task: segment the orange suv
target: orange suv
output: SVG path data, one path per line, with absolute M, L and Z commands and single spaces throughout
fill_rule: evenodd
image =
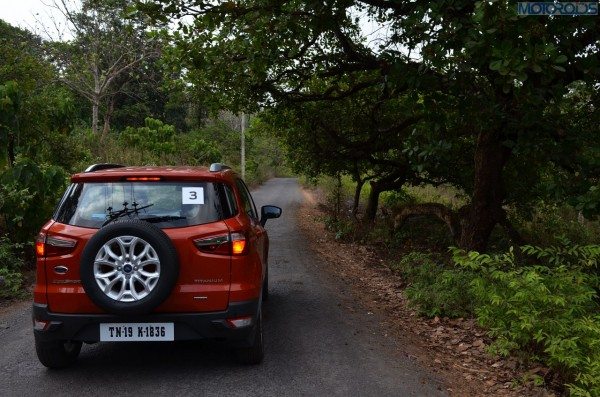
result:
M 267 219 L 280 217 L 281 209 L 274 206 L 263 206 L 259 217 L 247 186 L 228 166 L 213 163 L 209 169 L 194 167 L 127 167 L 111 164 L 98 164 L 89 167 L 85 172 L 74 175 L 51 220 L 44 225 L 36 241 L 37 265 L 37 280 L 34 292 L 33 321 L 36 350 L 40 362 L 49 368 L 64 367 L 76 361 L 83 343 L 108 342 L 192 340 L 212 338 L 228 340 L 237 350 L 239 361 L 249 364 L 259 364 L 263 358 L 262 301 L 268 298 L 268 237 L 264 226 Z

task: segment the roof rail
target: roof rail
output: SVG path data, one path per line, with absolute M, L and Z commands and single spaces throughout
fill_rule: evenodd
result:
M 115 168 L 122 168 L 126 166 L 120 164 L 106 163 L 99 163 L 97 164 L 93 164 L 86 168 L 84 172 L 91 172 Z
M 231 167 L 221 163 L 212 163 L 210 166 L 209 171 L 212 172 L 219 172 L 224 170 L 231 169 Z

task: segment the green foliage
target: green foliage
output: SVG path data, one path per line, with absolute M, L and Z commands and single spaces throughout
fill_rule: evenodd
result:
M 384 192 L 381 196 L 382 204 L 390 208 L 396 208 L 408 204 L 412 204 L 418 202 L 417 196 L 410 193 L 406 189 L 402 189 L 397 191 Z
M 16 297 L 20 295 L 23 278 L 20 272 L 24 263 L 22 256 L 19 252 L 23 249 L 21 245 L 16 245 L 5 235 L 0 237 L 0 299 Z
M 92 163 L 103 162 L 109 162 L 132 165 L 199 165 L 206 166 L 212 162 L 220 161 L 222 157 L 219 149 L 215 143 L 207 139 L 203 131 L 196 131 L 189 133 L 177 133 L 173 127 L 158 120 L 151 119 L 146 127 L 129 127 L 119 135 L 111 134 L 104 136 L 94 134 L 88 129 L 77 129 L 65 139 L 65 145 L 71 146 L 71 150 L 76 156 L 76 162 L 68 169 L 74 172 L 79 172 Z
M 406 295 L 421 314 L 428 316 L 464 317 L 475 313 L 479 323 L 488 330 L 494 341 L 490 348 L 491 353 L 506 355 L 516 352 L 533 361 L 542 362 L 559 373 L 574 396 L 594 396 L 600 394 L 600 322 L 598 292 L 600 285 L 598 266 L 600 262 L 600 245 L 577 245 L 563 239 L 560 244 L 547 247 L 523 246 L 516 252 L 512 248 L 506 253 L 491 255 L 452 249 L 453 266 L 446 265 L 435 255 L 430 253 L 412 252 L 391 264 L 392 270 L 399 272 L 407 283 Z
M 239 171 L 240 151 L 239 131 L 218 120 L 207 125 L 189 132 L 178 132 L 174 127 L 159 120 L 147 118 L 145 127 L 129 127 L 119 134 L 108 134 L 104 136 L 94 134 L 88 129 L 75 128 L 70 134 L 65 135 L 57 134 L 48 136 L 49 139 L 55 137 L 64 139 L 62 145 L 72 148 L 67 154 L 60 158 L 60 164 L 74 173 L 86 168 L 90 163 L 101 162 L 111 162 L 132 165 L 174 165 L 207 166 L 213 162 L 224 162 Z M 278 142 L 264 135 L 257 129 L 247 131 L 246 151 L 247 159 L 246 180 L 250 183 L 259 183 L 275 175 L 281 175 L 287 172 Z
M 28 32 L 10 25 L 0 20 L 0 150 L 2 150 L 0 165 L 8 164 L 8 159 L 11 163 L 19 153 L 34 158 L 46 147 L 41 145 L 44 139 L 43 135 L 52 131 L 61 129 L 70 123 L 64 119 L 70 116 L 70 110 L 68 104 L 73 97 L 56 83 L 57 79 L 53 66 L 44 55 L 41 39 Z
M 350 220 L 338 217 L 331 216 L 327 216 L 324 218 L 324 222 L 326 229 L 334 233 L 335 240 L 342 241 L 346 241 L 350 240 L 355 233 L 356 229 L 356 223 Z
M 15 137 L 18 131 L 18 115 L 21 104 L 21 91 L 19 90 L 18 83 L 14 81 L 7 81 L 4 85 L 0 84 L 0 149 L 2 152 L 0 159 L 0 164 L 9 164 L 13 159 L 9 157 L 14 156 L 14 146 Z M 13 153 L 9 153 L 11 149 Z
M 181 78 L 181 70 L 168 69 L 159 55 L 169 45 L 157 35 L 147 35 L 149 28 L 146 18 L 123 19 L 123 7 L 132 4 L 130 0 L 82 1 L 82 10 L 70 14 L 81 28 L 70 42 L 48 42 L 27 31 L 0 21 L 0 235 L 6 234 L 12 244 L 27 244 L 22 256 L 26 266 L 31 265 L 33 251 L 29 248 L 41 225 L 48 219 L 67 182 L 67 175 L 81 171 L 92 163 L 111 162 L 134 165 L 207 165 L 212 162 L 225 161 L 238 168 L 240 155 L 239 130 L 218 119 L 207 123 L 204 102 L 192 96 L 194 88 Z M 280 144 L 258 126 L 247 131 L 247 180 L 252 183 L 262 181 L 285 169 Z M 89 87 L 94 87 L 94 65 L 98 68 L 100 82 L 104 90 L 98 99 L 100 122 L 113 125 L 113 130 L 101 135 L 90 132 L 91 111 Z M 6 289 L 21 284 L 16 281 L 23 265 L 22 259 L 8 270 L 0 266 Z M 122 69 L 124 73 L 112 73 Z
M 273 177 L 282 177 L 291 175 L 286 157 L 283 143 L 273 132 L 268 125 L 263 122 L 261 118 L 257 117 L 250 120 L 250 128 L 246 131 L 246 135 L 249 139 L 247 146 L 247 168 L 246 173 L 252 182 L 262 182 Z
M 417 308 L 419 313 L 426 316 L 465 317 L 471 315 L 473 311 L 474 298 L 469 292 L 469 286 L 474 276 L 472 272 L 450 267 L 444 264 L 439 255 L 414 251 L 402 256 L 400 260 L 394 262 L 390 265 L 391 269 L 399 272 L 407 283 L 406 294 L 412 305 Z
M 124 144 L 133 146 L 142 150 L 142 152 L 146 151 L 156 156 L 167 155 L 175 152 L 175 129 L 172 125 L 165 124 L 161 121 L 149 117 L 145 119 L 145 126 L 136 128 L 132 127 L 128 127 L 121 133 L 120 137 Z
M 12 168 L 6 169 L 0 176 L 0 214 L 2 222 L 1 227 L 4 232 L 8 232 L 13 242 L 22 243 L 31 243 L 39 229 L 50 216 L 56 203 L 63 192 L 67 181 L 67 176 L 62 168 L 51 165 L 40 165 L 28 158 L 20 157 Z
M 546 246 L 552 245 L 556 243 L 556 236 L 560 236 L 579 244 L 600 244 L 600 220 L 586 220 L 573 208 L 568 205 L 544 202 L 539 202 L 532 210 L 524 213 L 515 210 L 512 219 L 527 241 L 537 245 Z
M 207 165 L 221 160 L 222 156 L 220 151 L 213 142 L 208 141 L 203 138 L 201 133 L 193 132 L 195 133 L 181 134 L 177 135 L 176 140 L 176 144 L 182 164 L 195 165 Z
M 455 263 L 467 271 L 477 273 L 469 288 L 476 300 L 475 312 L 480 324 L 488 328 L 495 341 L 491 347 L 492 352 L 505 355 L 515 351 L 527 352 L 534 360 L 540 360 L 559 372 L 566 379 L 573 395 L 598 395 L 600 391 L 600 322 L 598 298 L 600 246 L 578 246 L 565 241 L 559 245 L 546 248 L 527 246 L 522 247 L 519 253 L 523 258 L 518 257 L 512 249 L 507 253 L 495 255 L 481 254 L 454 249 L 453 256 Z
M 592 218 L 596 217 L 600 212 L 600 184 L 594 185 L 596 186 L 591 186 L 588 191 L 584 192 L 582 195 L 572 198 L 571 203 L 576 210 L 580 211 L 588 218 Z

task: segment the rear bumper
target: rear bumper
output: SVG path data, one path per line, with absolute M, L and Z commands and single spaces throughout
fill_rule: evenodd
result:
M 154 313 L 145 315 L 125 317 L 107 314 L 64 314 L 48 312 L 47 305 L 33 303 L 33 318 L 39 321 L 51 322 L 45 330 L 34 329 L 34 334 L 37 340 L 71 340 L 91 343 L 100 341 L 99 323 L 132 323 L 159 322 L 174 323 L 175 340 L 223 339 L 230 341 L 234 345 L 244 346 L 251 342 L 253 335 L 254 327 L 234 328 L 227 323 L 226 319 L 251 315 L 255 321 L 259 306 L 259 299 L 250 301 L 230 303 L 227 311 L 206 313 Z

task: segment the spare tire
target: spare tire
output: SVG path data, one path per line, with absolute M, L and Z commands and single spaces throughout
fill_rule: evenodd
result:
M 125 220 L 112 223 L 99 230 L 86 245 L 82 254 L 80 266 L 80 276 L 83 287 L 89 297 L 96 305 L 113 314 L 127 314 L 132 315 L 149 313 L 166 300 L 178 279 L 179 267 L 176 249 L 168 236 L 159 228 L 147 222 L 138 220 Z

